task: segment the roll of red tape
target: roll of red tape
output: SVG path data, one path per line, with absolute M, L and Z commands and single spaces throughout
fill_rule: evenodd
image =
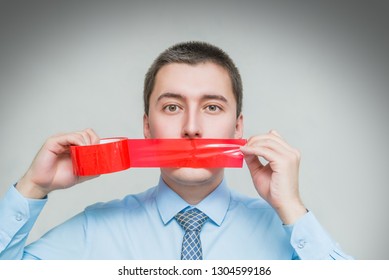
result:
M 84 146 L 71 146 L 71 155 L 74 173 L 83 176 L 96 175 L 115 172 L 130 168 L 130 156 L 128 150 L 127 138 L 111 138 L 109 139 L 101 139 L 100 144 Z
M 243 167 L 243 155 L 240 150 L 240 146 L 245 145 L 247 141 L 244 139 L 144 139 L 129 139 L 121 137 L 107 138 L 101 140 L 100 144 L 85 146 L 71 146 L 71 152 L 74 174 L 82 176 L 89 176 L 115 172 L 124 170 L 133 167 L 167 167 L 178 168 L 182 167 L 205 168 Z

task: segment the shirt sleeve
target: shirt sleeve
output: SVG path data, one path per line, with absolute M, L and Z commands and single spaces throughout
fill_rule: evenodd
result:
M 25 248 L 24 257 L 26 259 L 66 260 L 75 259 L 86 259 L 85 255 L 87 251 L 88 244 L 87 239 L 87 219 L 84 211 L 50 230 L 38 240 L 30 244 Z
M 328 233 L 324 230 L 311 211 L 309 211 L 293 225 L 284 225 L 285 230 L 290 234 L 290 242 L 295 251 L 294 259 L 309 260 L 330 260 L 353 259 L 352 257 L 344 253 L 340 247 L 339 244 L 332 240 Z
M 18 192 L 14 186 L 11 186 L 5 195 L 0 201 L 0 259 L 6 259 L 10 260 L 15 259 L 22 259 L 24 255 L 24 249 L 27 238 L 35 222 L 41 211 L 46 203 L 47 199 L 28 199 L 24 197 Z

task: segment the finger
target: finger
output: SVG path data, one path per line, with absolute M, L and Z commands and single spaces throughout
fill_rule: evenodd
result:
M 89 128 L 84 131 L 89 135 L 89 136 L 91 144 L 99 144 L 100 140 L 100 138 L 93 129 Z
M 279 141 L 280 144 L 284 144 L 285 147 L 289 150 L 296 156 L 299 158 L 300 158 L 300 151 L 297 149 L 289 145 L 282 137 L 277 131 L 272 129 L 271 131 L 270 129 L 270 133 L 278 137 L 281 141 Z
M 257 172 L 263 168 L 264 166 L 260 161 L 258 157 L 254 155 L 249 155 L 244 157 L 246 164 L 252 176 Z
M 269 162 L 274 162 L 278 160 L 283 157 L 280 154 L 272 149 L 262 146 L 257 146 L 253 147 L 249 146 L 244 146 L 240 148 L 243 154 L 244 154 L 245 158 L 251 156 L 261 157 L 268 161 Z
M 273 130 L 267 134 L 263 135 L 254 136 L 249 138 L 246 145 L 250 146 L 251 145 L 255 145 L 255 143 L 262 142 L 269 142 L 274 141 L 281 145 L 287 150 L 298 156 L 299 156 L 299 151 L 296 149 L 292 147 L 282 139 L 276 131 Z
M 86 129 L 86 130 L 78 132 L 63 134 L 54 135 L 47 140 L 46 145 L 47 149 L 52 152 L 56 154 L 66 153 L 69 152 L 69 146 L 75 145 L 76 146 L 82 146 L 94 144 L 99 144 L 100 139 L 96 133 L 91 129 Z
M 292 153 L 292 149 L 288 148 L 283 145 L 278 141 L 276 139 L 268 138 L 258 138 L 257 140 L 250 143 L 246 146 L 255 149 L 267 148 L 281 155 L 287 155 L 291 153 Z
M 275 130 L 273 130 L 273 129 L 268 132 L 280 138 L 282 138 L 280 134 Z
M 264 166 L 260 161 L 258 157 L 259 156 L 257 156 L 253 154 L 251 155 L 245 155 L 244 157 L 245 161 L 248 166 L 251 165 L 259 165 L 257 166 L 262 167 Z
M 84 137 L 77 133 L 72 133 L 68 134 L 62 134 L 53 136 L 49 138 L 46 142 L 44 146 L 50 151 L 56 154 L 60 154 L 65 152 L 69 150 L 69 146 L 74 145 L 83 146 L 81 145 L 86 145 Z
M 97 144 L 100 142 L 100 138 L 98 136 L 93 130 L 94 129 L 89 128 L 82 131 L 78 132 L 77 132 L 83 139 L 84 144 L 82 145 L 88 145 Z
M 278 143 L 278 142 L 267 139 L 261 139 L 254 143 L 249 146 L 245 146 L 241 148 L 242 153 L 246 156 L 253 155 L 264 158 L 266 160 L 275 168 L 281 167 L 292 162 L 299 163 L 300 159 L 299 153 L 293 152 L 290 151 L 283 146 Z
M 78 134 L 82 137 L 84 145 L 91 145 L 92 141 L 91 137 L 87 131 L 85 129 L 84 131 L 76 132 Z

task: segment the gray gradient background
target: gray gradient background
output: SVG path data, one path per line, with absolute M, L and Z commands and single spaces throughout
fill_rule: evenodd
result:
M 105 1 L 68 1 L 44 3 L 40 1 L 2 1 L 0 5 L 0 127 L 1 138 L 0 153 L 0 196 L 23 174 L 46 138 L 53 134 L 92 127 L 101 137 L 120 136 L 142 138 L 142 99 L 143 77 L 153 59 L 164 49 L 177 42 L 189 40 L 204 40 L 219 46 L 229 53 L 240 69 L 244 84 L 245 137 L 277 129 L 291 145 L 299 149 L 302 154 L 300 185 L 303 200 L 345 251 L 359 259 L 389 259 L 388 180 L 388 87 L 389 70 L 388 55 L 388 8 L 384 1 L 347 2 L 339 1 L 329 4 L 325 1 L 207 1 Z M 28 241 L 35 240 L 49 229 L 74 215 L 90 204 L 122 197 L 129 193 L 137 193 L 157 183 L 159 169 L 134 169 L 104 176 L 71 189 L 52 193 Z M 227 170 L 227 179 L 232 187 L 251 196 L 256 196 L 247 168 Z

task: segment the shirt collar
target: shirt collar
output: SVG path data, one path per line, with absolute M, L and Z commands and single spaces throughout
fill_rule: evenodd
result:
M 217 188 L 198 204 L 194 206 L 189 204 L 170 188 L 165 183 L 161 177 L 157 186 L 156 201 L 159 213 L 164 224 L 169 223 L 177 213 L 186 208 L 191 208 L 196 207 L 208 216 L 213 222 L 219 226 L 221 225 L 229 207 L 230 199 L 230 192 L 224 179 L 222 181 Z

